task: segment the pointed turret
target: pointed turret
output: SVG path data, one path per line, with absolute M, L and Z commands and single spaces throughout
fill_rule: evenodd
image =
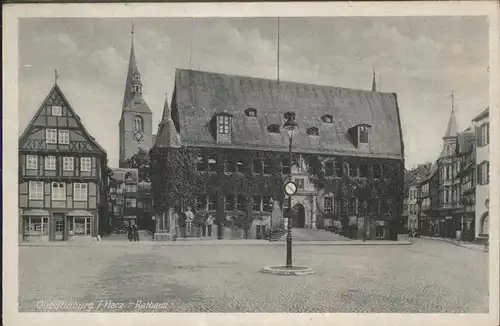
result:
M 162 119 L 158 127 L 158 130 L 155 142 L 155 146 L 161 147 L 165 147 L 176 148 L 180 147 L 180 139 L 178 134 L 173 120 L 171 116 L 171 110 L 168 102 L 168 98 L 167 93 L 166 95 Z
M 452 92 L 452 108 L 449 120 L 446 131 L 444 137 L 444 138 L 455 137 L 458 133 L 458 128 L 455 115 L 454 102 L 454 95 Z
M 376 75 L 374 70 L 373 72 L 372 88 L 372 92 L 376 92 L 377 90 L 376 79 Z

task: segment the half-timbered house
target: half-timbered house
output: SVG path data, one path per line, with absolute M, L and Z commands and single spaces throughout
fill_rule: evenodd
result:
M 20 137 L 19 142 L 19 184 L 20 234 L 23 241 L 48 241 L 89 240 L 98 236 L 99 219 L 106 219 L 98 213 L 107 211 L 106 194 L 107 183 L 106 166 L 107 156 L 106 152 L 87 131 L 82 121 L 71 106 L 56 82 Z M 102 211 L 100 205 L 104 205 Z

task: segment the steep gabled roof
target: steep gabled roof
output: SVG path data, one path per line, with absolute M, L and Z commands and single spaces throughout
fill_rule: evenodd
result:
M 471 121 L 476 122 L 485 118 L 489 116 L 489 107 L 488 107 L 482 111 L 474 118 L 472 119 L 474 120 Z
M 458 126 L 456 120 L 455 112 L 453 109 L 450 114 L 450 116 L 447 127 L 445 133 L 444 137 L 446 138 L 449 137 L 453 137 L 457 135 L 458 131 Z
M 430 170 L 427 166 L 428 165 L 422 165 L 410 171 L 408 171 L 405 175 L 404 180 L 405 186 L 415 185 L 418 184 L 423 181 L 426 177 Z
M 77 122 L 79 128 L 88 139 L 91 144 L 93 145 L 101 152 L 105 155 L 107 155 L 106 151 L 103 147 L 98 144 L 94 137 L 89 134 L 80 118 L 76 113 L 60 88 L 56 82 L 44 100 L 35 114 L 24 130 L 22 134 L 19 138 L 19 148 L 24 143 L 29 134 L 29 132 L 32 128 L 40 115 L 43 109 L 48 105 L 61 105 L 67 108 L 73 116 Z
M 183 145 L 204 146 L 221 146 L 235 148 L 256 148 L 264 150 L 287 151 L 288 139 L 282 127 L 277 135 L 270 134 L 267 128 L 271 125 L 283 126 L 285 112 L 292 111 L 296 113 L 296 120 L 299 126 L 299 132 L 294 138 L 294 150 L 304 152 L 403 159 L 403 147 L 398 105 L 396 95 L 392 94 L 282 81 L 220 74 L 208 72 L 179 69 L 176 71 L 175 86 L 172 104 L 172 116 Z M 233 116 L 231 143 L 218 145 L 211 131 L 210 121 L 218 112 L 226 112 Z M 350 128 L 365 123 L 371 125 L 371 137 L 369 150 L 359 150 L 349 132 Z M 307 130 L 312 127 L 318 128 L 319 138 L 308 137 Z M 246 116 L 244 111 L 249 108 L 256 108 L 257 116 Z M 326 115 L 331 115 L 334 123 L 324 123 L 321 118 Z

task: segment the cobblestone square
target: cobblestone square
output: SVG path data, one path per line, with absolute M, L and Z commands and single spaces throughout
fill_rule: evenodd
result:
M 415 240 L 412 246 L 325 246 L 303 245 L 294 247 L 294 263 L 312 267 L 317 274 L 305 276 L 279 276 L 259 273 L 263 266 L 285 263 L 285 245 L 186 245 L 182 246 L 141 243 L 98 244 L 84 247 L 20 247 L 20 288 L 19 311 L 91 311 L 114 312 L 134 311 L 153 312 L 288 312 L 429 313 L 483 313 L 488 311 L 488 254 L 432 240 Z M 73 302 L 75 306 L 56 305 L 63 302 Z

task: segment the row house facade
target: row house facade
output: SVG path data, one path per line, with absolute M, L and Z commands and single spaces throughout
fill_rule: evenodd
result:
M 405 181 L 404 185 L 405 189 L 404 206 L 402 217 L 403 229 L 400 229 L 400 232 L 403 232 L 422 229 L 419 223 L 420 207 L 420 184 L 429 171 L 430 167 L 430 164 L 423 164 L 415 168 L 405 172 Z
M 439 220 L 439 190 L 438 167 L 436 163 L 434 163 L 428 166 L 428 171 L 417 186 L 417 193 L 419 229 L 422 234 L 426 236 L 435 236 L 439 235 L 439 223 L 435 222 Z
M 488 239 L 489 233 L 489 182 L 490 184 L 489 170 L 490 152 L 489 143 L 490 139 L 489 134 L 489 108 L 487 108 L 474 118 L 473 122 L 476 132 L 476 138 L 475 163 L 477 180 L 475 188 L 475 199 L 476 203 L 475 212 L 475 234 L 476 242 L 484 242 Z
M 264 222 L 268 227 L 275 223 L 271 217 L 276 209 L 280 218 L 288 207 L 281 186 L 290 173 L 298 188 L 297 194 L 292 197 L 292 207 L 295 212 L 292 222 L 295 227 L 322 228 L 340 221 L 345 233 L 362 229 L 372 238 L 393 238 L 394 226 L 401 213 L 404 169 L 402 136 L 396 95 L 392 94 L 271 80 L 179 69 L 176 73 L 171 109 L 166 102 L 163 116 L 151 154 L 152 162 L 158 162 L 168 156 L 168 148 L 188 148 L 197 153 L 192 169 L 202 184 L 198 188 L 196 210 L 211 212 L 219 217 L 233 211 L 251 211 L 264 217 Z M 282 127 L 286 116 L 293 116 L 299 127 L 293 139 L 293 157 L 291 165 L 288 156 L 288 137 Z M 158 218 L 158 228 L 168 231 L 172 220 L 163 216 Z M 153 173 L 159 175 L 164 165 L 153 163 Z M 153 189 L 169 191 L 155 186 L 155 182 L 162 183 L 161 178 L 152 177 Z M 161 205 L 161 194 L 155 192 L 155 205 Z M 251 189 L 242 194 L 237 191 L 242 188 Z M 370 188 L 366 184 L 379 185 Z M 262 219 L 255 223 L 264 223 Z
M 129 168 L 112 168 L 112 174 L 109 178 L 109 208 L 110 216 L 112 216 L 112 228 L 119 228 L 126 227 L 130 225 L 136 225 L 140 211 L 138 208 L 138 170 Z
M 19 203 L 20 213 L 19 220 L 20 240 L 25 241 L 50 241 L 89 240 L 97 237 L 100 223 L 106 223 L 106 204 L 107 182 L 106 169 L 107 155 L 105 151 L 87 131 L 80 118 L 75 112 L 56 82 L 19 139 Z

